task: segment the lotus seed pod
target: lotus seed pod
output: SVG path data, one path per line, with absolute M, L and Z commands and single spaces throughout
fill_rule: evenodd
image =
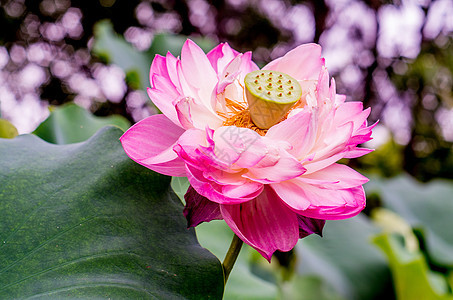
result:
M 297 80 L 286 74 L 281 72 L 266 70 L 259 70 L 246 74 L 245 79 L 246 95 L 249 107 L 251 118 L 253 122 L 258 128 L 267 129 L 279 122 L 296 102 L 301 98 L 302 92 L 301 87 Z

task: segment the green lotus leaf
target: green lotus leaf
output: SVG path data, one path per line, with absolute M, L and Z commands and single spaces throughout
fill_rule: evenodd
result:
M 113 127 L 106 127 L 85 142 L 67 145 L 56 145 L 47 143 L 33 135 L 24 135 L 11 139 L 0 139 L 0 210 L 2 214 L 0 226 L 0 299 L 36 298 L 41 299 L 55 298 L 60 299 L 220 299 L 223 293 L 223 273 L 219 260 L 198 244 L 194 231 L 187 229 L 180 201 L 170 188 L 170 178 L 155 173 L 135 163 L 126 156 L 119 141 L 123 130 Z

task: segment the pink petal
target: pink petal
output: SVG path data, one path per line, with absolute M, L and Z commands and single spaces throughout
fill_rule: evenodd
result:
M 317 234 L 321 236 L 322 236 L 322 231 L 325 224 L 325 220 L 309 218 L 301 215 L 297 215 L 298 222 L 299 226 L 299 238 L 303 238 L 309 235 L 313 234 Z
M 305 198 L 301 194 L 301 188 L 294 179 L 287 181 L 276 183 L 271 184 L 271 186 L 281 199 L 291 208 L 296 211 L 303 211 L 309 208 L 311 204 L 310 199 Z
M 363 103 L 358 101 L 352 101 L 350 102 L 346 102 L 341 105 L 336 109 L 335 116 L 335 120 L 337 124 L 343 124 L 347 122 L 351 121 L 351 118 L 354 118 L 363 112 Z M 367 116 L 360 123 L 361 125 Z M 369 111 L 368 114 L 369 116 Z
M 205 131 L 193 128 L 195 129 L 188 129 L 184 134 L 183 133 L 174 147 L 174 151 L 188 164 L 196 168 L 205 172 L 210 172 L 213 170 L 220 169 L 225 171 L 229 170 L 230 164 L 217 157 L 212 149 L 213 145 L 209 144 L 213 141 L 207 139 L 207 135 Z
M 204 104 L 200 102 L 196 99 L 191 97 L 184 97 L 175 102 L 177 117 L 178 121 L 184 129 L 196 128 L 204 130 L 207 126 L 210 128 L 216 128 L 222 125 L 223 120 L 216 114 L 212 113 Z
M 266 137 L 274 140 L 287 141 L 292 147 L 292 149 L 287 151 L 299 159 L 303 159 L 308 154 L 315 144 L 318 127 L 315 114 L 308 110 L 302 110 L 302 111 L 272 127 L 267 131 Z
M 120 139 L 126 153 L 131 159 L 144 166 L 154 171 L 171 176 L 186 176 L 184 163 L 176 154 L 172 149 L 174 145 L 184 130 L 177 126 L 164 115 L 153 115 L 135 124 L 124 133 Z
M 180 97 L 180 96 L 173 84 L 171 82 L 160 76 L 154 75 L 151 80 L 153 88 L 148 88 L 147 91 L 148 95 L 152 101 L 162 113 L 170 119 L 174 123 L 180 127 L 180 123 L 177 117 L 176 110 L 175 111 L 174 101 Z
M 227 44 L 229 43 L 221 43 L 210 51 L 207 55 L 207 57 L 213 68 L 216 72 L 217 73 L 222 73 L 225 68 L 239 53 L 233 49 Z
M 301 175 L 307 172 L 302 163 L 283 149 L 279 149 L 278 154 L 278 158 L 274 164 L 269 166 L 263 166 L 266 160 L 266 159 L 261 160 L 258 164 L 248 169 L 248 172 L 243 175 L 243 177 L 265 184 L 270 183 L 279 182 L 292 179 Z
M 298 230 L 299 226 L 296 214 L 284 205 L 272 189 L 266 187 L 263 192 L 256 198 L 250 201 L 239 204 L 229 205 L 220 205 L 221 212 L 224 219 L 234 233 L 246 243 L 254 248 L 259 252 L 269 261 L 276 250 L 285 251 L 291 250 L 297 243 L 299 234 Z
M 214 202 L 221 204 L 235 204 L 248 201 L 258 196 L 263 191 L 263 185 L 255 182 L 249 181 L 240 186 L 234 185 L 221 185 L 213 181 L 206 178 L 201 171 L 191 166 L 187 166 L 187 177 L 192 187 L 201 195 Z
M 212 201 L 220 203 L 237 203 L 250 200 L 256 197 L 263 190 L 263 185 L 259 183 L 251 181 L 242 177 L 240 172 L 231 169 L 229 162 L 217 157 L 213 149 L 212 130 L 205 131 L 194 129 L 189 129 L 179 139 L 174 148 L 179 157 L 183 159 L 187 165 L 187 176 L 192 186 L 198 193 Z
M 264 183 L 287 180 L 299 176 L 305 172 L 305 168 L 298 160 L 281 148 L 273 141 L 261 136 L 254 131 L 246 128 L 240 128 L 233 126 L 219 127 L 214 133 L 215 156 L 222 160 L 233 168 L 248 168 L 248 171 L 242 176 L 257 182 Z
M 160 55 L 156 54 L 151 65 L 149 77 L 150 79 L 151 80 L 154 75 L 159 75 L 164 77 L 165 78 L 170 78 L 168 73 L 166 61 L 166 58 Z M 152 87 L 153 87 L 153 83 L 151 82 L 150 81 L 151 86 Z
M 177 66 L 180 62 L 179 59 L 175 58 L 170 52 L 167 52 L 166 58 L 166 62 L 168 78 L 173 84 L 176 88 L 179 94 L 183 96 L 183 91 L 180 83 L 179 78 L 177 67 Z
M 315 153 L 316 153 L 313 162 L 307 163 L 306 165 L 307 171 L 310 167 L 310 172 L 321 169 L 330 164 L 337 161 L 338 159 L 332 161 L 332 157 L 334 157 L 338 154 L 342 153 L 345 151 L 352 134 L 353 125 L 352 121 L 325 133 L 322 141 L 317 141 Z
M 305 183 L 297 178 L 291 180 L 271 185 L 282 200 L 291 208 L 299 214 L 308 217 L 319 219 L 333 220 L 349 218 L 354 216 L 364 209 L 366 203 L 365 194 L 362 186 L 345 189 L 328 189 Z
M 322 186 L 330 188 L 341 189 L 345 189 L 354 187 L 362 185 L 369 181 L 369 179 L 347 166 L 342 164 L 337 164 L 335 163 L 325 168 L 313 173 L 306 175 L 300 177 L 299 180 L 310 184 Z
M 244 81 L 244 79 L 247 74 L 251 72 L 259 69 L 259 68 L 252 60 L 252 52 L 249 51 L 242 54 L 242 63 L 240 68 L 241 72 L 239 78 L 239 80 L 242 84 Z
M 317 80 L 322 66 L 324 66 L 324 59 L 321 58 L 321 47 L 316 44 L 304 44 L 290 51 L 282 57 L 278 58 L 267 65 L 262 69 L 278 71 L 283 72 L 293 77 L 298 80 Z
M 326 68 L 322 67 L 320 72 L 316 89 L 316 97 L 318 101 L 318 107 L 321 107 L 326 106 L 326 100 L 330 100 L 329 95 L 330 97 L 329 78 L 329 74 Z
M 239 54 L 232 60 L 227 64 L 221 73 L 219 73 L 219 80 L 217 84 L 217 89 L 216 87 L 217 94 L 223 93 L 226 87 L 232 83 L 236 80 L 239 74 L 243 73 L 247 74 L 248 72 L 242 68 L 241 68 L 243 64 L 243 55 Z
M 196 91 L 200 101 L 207 108 L 212 111 L 215 107 L 213 100 L 215 101 L 215 97 L 213 97 L 213 92 L 218 80 L 217 75 L 203 50 L 191 40 L 187 40 L 183 46 L 181 52 L 181 69 L 188 84 Z
M 374 151 L 374 149 L 362 148 L 355 147 L 350 150 L 346 152 L 345 153 L 343 157 L 346 158 L 355 158 L 363 156 Z
M 209 222 L 213 220 L 221 220 L 222 216 L 220 212 L 220 208 L 219 204 L 211 201 L 197 193 L 194 189 L 190 186 L 184 197 L 186 202 L 186 204 L 183 213 L 186 218 L 188 223 L 188 227 L 194 227 L 198 225 L 203 222 Z
M 242 128 L 234 126 L 224 126 L 216 129 L 213 136 L 213 140 L 215 145 L 215 155 L 225 161 L 229 165 L 234 164 L 241 168 L 251 167 L 255 165 L 266 156 L 267 152 L 266 145 L 260 135 L 256 132 L 247 128 Z
M 316 172 L 329 166 L 341 159 L 345 157 L 347 153 L 347 151 L 343 151 L 332 155 L 329 157 L 322 159 L 318 160 L 314 160 L 312 159 L 307 161 L 304 165 L 306 169 L 305 175 L 307 175 Z

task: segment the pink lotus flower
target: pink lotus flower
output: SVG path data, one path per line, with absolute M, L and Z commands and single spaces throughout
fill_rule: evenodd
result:
M 163 114 L 154 115 L 135 124 L 120 139 L 129 158 L 150 169 L 169 176 L 187 176 L 191 185 L 185 197 L 186 205 L 184 212 L 190 226 L 215 219 L 224 219 L 234 233 L 269 260 L 276 250 L 290 251 L 299 239 L 313 233 L 321 234 L 325 221 L 355 217 L 365 206 L 365 194 L 362 186 L 368 179 L 345 165 L 336 163 L 339 159 L 359 157 L 371 151 L 356 146 L 371 139 L 371 127 L 366 124 L 370 109 L 363 110 L 362 102 L 345 102 L 345 96 L 336 94 L 335 83 L 326 70 L 319 45 L 307 44 L 298 47 L 263 67 L 263 76 L 272 76 L 270 71 L 295 80 L 290 87 L 277 86 L 289 95 L 291 90 L 300 88 L 300 99 L 290 106 L 277 123 L 265 128 L 256 126 L 253 120 L 273 111 L 249 112 L 261 106 L 250 106 L 247 98 L 246 75 L 259 69 L 252 61 L 250 52 L 242 54 L 230 48 L 228 44 L 220 44 L 206 55 L 194 42 L 188 40 L 183 46 L 180 59 L 169 53 L 165 57 L 157 55 L 151 65 L 149 96 Z M 256 76 L 257 91 L 262 88 L 261 70 Z M 271 100 L 277 97 L 283 97 L 279 92 Z M 256 96 L 262 100 L 265 94 Z

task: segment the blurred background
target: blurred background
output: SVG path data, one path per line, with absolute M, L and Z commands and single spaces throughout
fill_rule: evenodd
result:
M 202 39 L 206 50 L 220 42 L 226 42 L 239 51 L 253 51 L 254 60 L 262 65 L 280 56 L 301 43 L 314 42 L 321 44 L 329 73 L 336 79 L 338 92 L 347 95 L 349 100 L 362 101 L 366 107 L 372 107 L 371 122 L 381 120 L 374 132 L 374 140 L 369 146 L 382 149 L 384 156 L 374 155 L 379 162 L 365 160 L 360 162 L 388 176 L 404 170 L 424 182 L 436 176 L 453 178 L 453 90 L 453 4 L 452 0 L 360 1 L 311 0 L 307 1 L 283 0 L 168 1 L 110 0 L 88 1 L 72 0 L 0 0 L 0 103 L 2 117 L 11 121 L 22 134 L 33 131 L 48 115 L 47 106 L 73 101 L 98 115 L 121 114 L 134 123 L 155 112 L 143 91 L 148 84 L 145 71 L 136 73 L 119 51 L 136 60 L 143 59 L 144 69 L 148 69 L 154 53 L 177 52 L 184 37 L 165 38 L 174 34 Z M 108 42 L 119 43 L 110 47 Z
M 314 42 L 321 44 L 329 73 L 336 79 L 338 93 L 347 95 L 348 100 L 363 101 L 365 107 L 372 107 L 369 123 L 379 122 L 373 133 L 374 140 L 366 146 L 377 149 L 371 154 L 347 163 L 377 178 L 368 188 L 369 196 L 366 214 L 370 215 L 375 207 L 385 207 L 396 213 L 412 226 L 434 222 L 436 212 L 453 212 L 451 182 L 437 186 L 437 180 L 428 188 L 417 184 L 440 178 L 453 180 L 453 0 L 405 0 L 397 1 L 375 0 L 220 0 L 216 1 L 194 0 L 91 0 L 0 0 L 0 116 L 8 120 L 22 133 L 30 133 L 49 116 L 49 108 L 73 101 L 98 116 L 118 114 L 134 123 L 156 112 L 145 92 L 148 82 L 149 67 L 155 54 L 164 54 L 169 50 L 177 56 L 186 37 L 192 38 L 207 52 L 219 42 L 227 42 L 239 52 L 253 51 L 253 59 L 261 66 L 303 43 Z M 430 256 L 422 234 L 417 235 L 423 255 L 432 271 L 440 273 L 449 283 L 442 286 L 450 295 L 453 281 L 453 256 L 447 263 L 436 261 L 435 257 L 452 250 L 453 237 L 446 216 L 432 228 L 441 237 L 443 250 Z M 429 198 L 436 194 L 441 201 L 433 205 L 440 210 L 423 215 L 429 208 L 421 204 L 405 203 L 429 190 L 430 194 L 422 194 Z M 382 299 L 373 289 L 367 298 L 355 293 L 351 299 Z M 400 195 L 404 205 L 399 208 L 389 203 L 395 195 Z M 380 180 L 401 175 L 407 176 L 380 184 Z M 411 208 L 422 211 L 414 217 Z M 394 194 L 386 196 L 385 190 L 392 190 Z M 409 196 L 402 187 L 413 192 Z M 383 286 L 393 285 L 384 280 Z

